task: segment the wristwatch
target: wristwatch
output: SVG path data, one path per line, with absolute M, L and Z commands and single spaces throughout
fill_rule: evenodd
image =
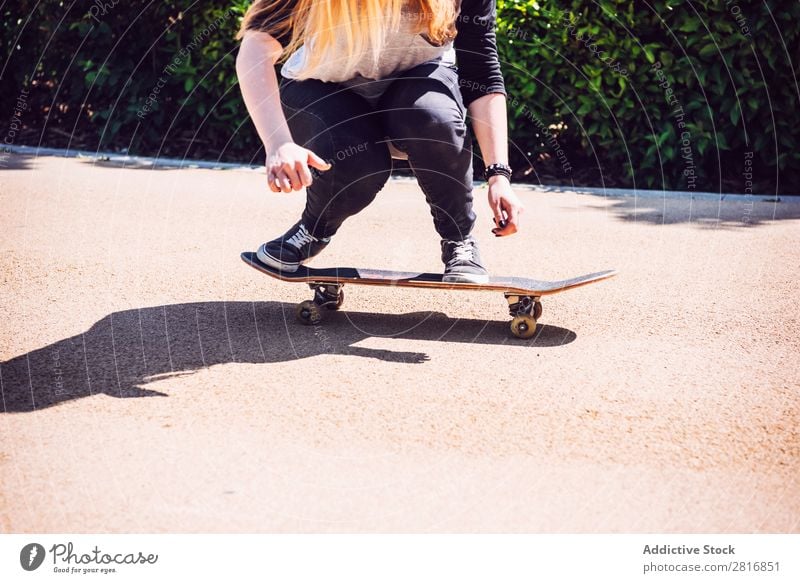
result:
M 510 182 L 512 174 L 512 169 L 508 165 L 501 163 L 494 163 L 486 166 L 484 173 L 484 177 L 487 182 L 489 178 L 496 175 L 504 175 Z

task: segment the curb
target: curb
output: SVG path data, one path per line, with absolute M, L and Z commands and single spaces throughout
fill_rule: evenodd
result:
M 248 165 L 244 164 L 185 159 L 144 157 L 104 152 L 97 152 L 17 145 L 4 145 L 1 152 L 38 156 L 50 156 L 87 159 L 98 162 L 111 162 L 139 168 L 195 169 L 250 171 L 263 171 L 264 165 Z M 600 196 L 611 198 L 645 198 L 703 200 L 742 202 L 766 202 L 788 204 L 800 204 L 800 196 L 790 195 L 760 195 L 637 189 L 585 187 L 573 187 L 538 185 L 520 183 L 515 185 L 515 189 L 544 193 L 551 192 Z M 402 181 L 414 180 L 410 177 L 393 177 L 391 180 Z M 479 185 L 484 186 L 486 181 L 475 181 Z
M 111 162 L 139 168 L 203 169 L 222 170 L 245 170 L 250 171 L 264 169 L 264 166 L 250 165 L 245 164 L 185 159 L 144 157 L 105 152 L 97 152 L 78 150 L 70 150 L 20 145 L 7 145 L 2 147 L 2 151 L 11 153 L 37 156 L 51 156 L 69 158 L 78 158 L 101 162 Z

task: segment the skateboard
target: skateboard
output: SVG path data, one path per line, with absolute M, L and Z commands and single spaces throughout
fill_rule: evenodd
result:
M 526 278 L 493 276 L 487 283 L 454 283 L 442 281 L 443 274 L 380 270 L 344 267 L 324 268 L 320 269 L 300 266 L 296 272 L 281 272 L 261 262 L 254 252 L 243 252 L 240 257 L 248 265 L 280 281 L 307 283 L 314 293 L 313 299 L 304 301 L 297 305 L 295 313 L 298 320 L 304 325 L 317 325 L 322 321 L 325 310 L 339 310 L 344 300 L 344 284 L 423 288 L 449 290 L 464 290 L 502 292 L 507 300 L 511 317 L 510 330 L 514 336 L 524 339 L 531 338 L 535 334 L 537 322 L 542 313 L 541 297 L 558 293 L 607 279 L 617 275 L 616 270 L 607 270 L 558 281 L 546 281 Z

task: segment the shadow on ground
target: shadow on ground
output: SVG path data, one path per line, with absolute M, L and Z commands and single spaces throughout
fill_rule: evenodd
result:
M 734 230 L 749 227 L 766 225 L 774 221 L 800 219 L 800 200 L 796 200 L 792 197 L 780 196 L 780 202 L 757 200 L 750 201 L 739 199 L 718 200 L 693 199 L 688 195 L 682 198 L 632 197 L 611 199 L 611 205 L 588 205 L 593 209 L 611 213 L 620 220 L 655 225 L 694 224 L 699 227 Z
M 32 163 L 35 159 L 35 156 L 22 155 L 14 154 L 16 153 L 5 152 L 0 149 L 0 171 L 5 170 L 30 170 L 34 167 Z
M 389 337 L 431 341 L 545 347 L 559 346 L 576 340 L 575 332 L 552 326 L 540 326 L 535 337 L 527 341 L 511 338 L 507 322 L 455 319 L 436 312 L 427 312 L 391 315 L 348 312 L 330 312 L 322 325 L 305 327 L 294 321 L 294 305 L 275 302 L 207 302 L 168 305 L 116 312 L 102 319 L 85 332 L 0 363 L 0 384 L 5 412 L 28 412 L 91 395 L 102 394 L 121 398 L 167 396 L 145 387 L 149 381 L 187 374 L 216 364 L 231 363 L 271 363 L 292 361 L 322 354 L 338 354 L 419 365 L 430 359 L 426 353 L 397 351 L 354 346 L 359 341 L 372 337 Z
M 117 170 L 129 169 L 154 170 L 195 170 L 201 167 L 197 161 L 189 159 L 184 160 L 166 157 L 160 158 L 154 163 L 148 159 L 144 159 L 133 156 L 126 158 L 124 154 L 114 155 L 119 157 L 111 158 L 99 153 L 88 155 L 82 155 L 75 158 L 83 164 L 98 168 Z M 52 157 L 54 155 L 48 153 L 36 154 L 10 152 L 2 163 L 0 161 L 0 170 L 36 170 L 35 164 L 38 158 Z M 237 164 L 222 162 L 202 161 L 203 168 L 217 170 L 246 167 L 252 164 L 258 165 L 259 161 L 254 159 L 250 164 L 246 163 Z

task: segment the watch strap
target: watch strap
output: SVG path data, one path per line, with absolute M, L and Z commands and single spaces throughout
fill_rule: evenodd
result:
M 494 163 L 486 166 L 484 173 L 484 178 L 487 180 L 493 176 L 498 175 L 502 175 L 510 180 L 512 175 L 512 169 L 508 165 L 501 163 Z

